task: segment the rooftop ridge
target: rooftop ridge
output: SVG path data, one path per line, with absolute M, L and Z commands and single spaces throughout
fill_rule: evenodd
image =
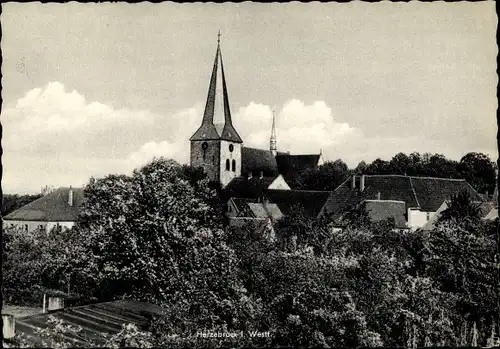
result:
M 386 202 L 401 203 L 406 204 L 405 201 L 397 200 L 387 200 L 379 199 L 381 200 L 375 199 L 366 199 L 362 201 L 369 202 Z
M 311 190 L 307 190 L 291 189 L 290 189 L 266 189 L 269 190 L 275 191 L 292 192 L 296 192 L 313 193 L 327 193 L 329 194 L 333 192 L 331 191 Z
M 466 181 L 465 179 L 461 178 L 445 178 L 441 177 L 421 176 L 412 176 L 396 174 L 378 174 L 374 175 L 370 174 L 363 174 L 359 175 L 359 174 L 355 176 L 377 177 L 401 177 L 405 178 L 422 179 L 433 179 L 437 180 L 458 181 Z
M 417 204 L 417 207 L 420 208 L 421 206 L 418 199 L 416 192 L 413 185 L 412 178 L 413 177 L 409 177 L 410 186 L 415 199 Z

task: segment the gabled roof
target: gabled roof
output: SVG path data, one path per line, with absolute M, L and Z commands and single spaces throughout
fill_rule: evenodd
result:
M 407 228 L 406 221 L 406 207 L 405 202 L 401 201 L 385 200 L 365 200 L 366 206 L 366 210 L 370 219 L 374 222 L 385 220 L 389 218 L 393 218 L 395 223 L 395 228 Z
M 207 100 L 203 117 L 202 124 L 190 139 L 191 141 L 212 140 L 217 140 L 221 139 L 238 143 L 242 143 L 242 139 L 233 127 L 227 89 L 219 40 L 218 44 L 208 91 Z
M 321 209 L 330 195 L 330 192 L 322 191 L 289 190 L 279 190 L 269 189 L 264 192 L 265 197 L 269 200 L 269 202 L 277 204 L 283 214 L 290 214 L 294 207 L 299 206 L 304 209 L 304 214 L 309 217 L 317 217 Z
M 240 212 L 247 208 L 247 203 L 253 202 L 256 200 L 249 198 L 239 198 L 233 197 L 229 199 L 231 199 L 235 206 L 239 213 Z
M 482 201 L 482 199 L 479 195 L 465 180 L 422 177 L 410 177 L 412 182 L 413 187 L 418 199 L 421 211 L 436 211 L 445 200 L 449 200 L 452 194 L 457 194 L 464 190 L 468 192 L 472 201 Z
M 224 189 L 225 195 L 226 197 L 239 198 L 256 199 L 260 197 L 263 191 L 269 187 L 276 177 L 253 177 L 249 179 L 248 177 L 235 177 L 228 183 Z
M 279 220 L 283 215 L 277 205 L 272 203 L 246 203 L 255 218 L 271 218 L 274 220 Z
M 482 219 L 486 220 L 494 220 L 498 218 L 498 208 L 492 208 L 490 212 Z
M 480 197 L 477 193 L 465 180 L 457 179 L 422 177 L 415 177 L 400 175 L 365 175 L 365 189 L 360 193 L 360 176 L 356 176 L 356 187 L 352 189 L 352 176 L 339 186 L 329 197 L 323 209 L 336 215 L 340 214 L 345 210 L 355 206 L 365 200 L 371 200 L 378 199 L 378 192 L 381 200 L 390 200 L 403 201 L 406 205 L 406 209 L 411 208 L 420 209 L 421 211 L 434 212 L 438 209 L 445 200 L 449 200 L 452 194 L 457 194 L 461 191 L 465 190 L 469 192 L 473 201 L 482 201 Z
M 112 335 L 121 331 L 123 325 L 134 324 L 141 329 L 146 329 L 151 319 L 155 316 L 164 314 L 164 309 L 153 304 L 127 300 L 121 300 L 109 302 L 73 307 L 45 314 L 41 314 L 25 317 L 15 319 L 16 335 L 22 333 L 34 347 L 43 347 L 43 342 L 44 338 L 37 333 L 37 329 L 48 329 L 50 332 L 54 330 L 54 324 L 49 323 L 49 317 L 53 317 L 59 320 L 64 320 L 63 324 L 67 324 L 75 326 L 82 326 L 82 333 L 74 343 L 74 347 L 82 347 L 89 344 L 89 340 L 98 345 L 103 345 L 105 342 L 102 335 Z M 68 333 L 69 338 L 75 338 L 75 337 Z
M 80 212 L 80 208 L 84 200 L 83 188 L 72 188 L 73 194 L 73 204 L 71 207 L 68 202 L 70 188 L 60 188 L 20 208 L 12 212 L 3 218 L 5 220 L 38 221 L 60 222 L 67 221 L 69 222 L 76 221 Z
M 270 150 L 265 150 L 254 148 L 242 147 L 241 152 L 242 162 L 241 174 L 246 177 L 249 173 L 253 173 L 253 175 L 258 175 L 262 171 L 264 176 L 273 176 L 275 177 L 278 173 L 278 167 L 276 161 L 276 159 Z

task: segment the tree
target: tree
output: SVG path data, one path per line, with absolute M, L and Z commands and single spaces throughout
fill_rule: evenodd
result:
M 296 188 L 300 190 L 310 190 L 333 191 L 350 176 L 350 172 L 347 165 L 341 160 L 339 159 L 333 162 L 327 162 L 317 168 L 307 170 L 299 174 L 295 181 Z
M 381 175 L 382 174 L 391 174 L 391 170 L 389 166 L 389 162 L 382 160 L 378 158 L 368 165 L 365 172 L 367 174 L 377 175 L 377 174 Z
M 448 206 L 440 215 L 438 222 L 444 222 L 452 220 L 462 220 L 467 219 L 473 222 L 478 222 L 481 217 L 481 210 L 480 203 L 472 202 L 470 195 L 467 191 L 462 191 L 457 194 L 453 194 L 447 202 Z
M 43 229 L 36 230 L 28 233 L 15 227 L 4 230 L 4 248 L 5 258 L 3 268 L 5 294 L 9 303 L 23 305 L 41 305 L 43 294 L 48 292 L 53 293 L 65 294 L 67 289 L 68 275 L 72 268 L 71 251 L 77 252 L 75 241 L 75 236 L 71 230 L 54 229 L 48 233 Z
M 44 196 L 48 194 L 49 194 L 55 190 L 53 186 L 44 185 L 46 186 L 42 187 L 40 192 L 42 196 Z
M 458 170 L 462 178 L 463 178 L 475 188 L 478 192 L 483 193 L 488 192 L 491 194 L 494 190 L 496 182 L 495 167 L 495 163 L 491 161 L 489 157 L 481 153 L 471 152 L 462 157 L 458 165 Z
M 406 154 L 402 153 L 398 153 L 390 160 L 389 165 L 392 174 L 407 174 L 408 171 L 410 167 L 411 161 L 409 157 Z
M 366 162 L 364 161 L 360 161 L 356 167 L 353 171 L 354 174 L 361 174 L 365 173 L 367 166 Z
M 242 300 L 245 291 L 238 277 L 237 260 L 233 250 L 227 245 L 227 236 L 222 229 L 222 214 L 214 204 L 215 192 L 209 188 L 207 179 L 187 179 L 185 175 L 193 172 L 171 160 L 156 159 L 134 172 L 132 176 L 108 176 L 85 187 L 86 202 L 83 207 L 81 220 L 76 229 L 80 231 L 86 264 L 80 266 L 79 275 L 87 276 L 79 278 L 94 288 L 94 295 L 101 300 L 119 297 L 128 297 L 165 306 L 169 312 L 165 323 L 167 327 L 175 323 L 175 331 L 189 338 L 197 328 L 237 328 L 244 322 L 246 305 Z M 192 326 L 182 327 L 189 322 Z

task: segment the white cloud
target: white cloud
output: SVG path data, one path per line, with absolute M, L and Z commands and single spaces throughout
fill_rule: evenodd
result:
M 4 167 L 3 186 L 5 192 L 38 192 L 43 185 L 61 186 L 85 184 L 91 175 L 99 177 L 112 173 L 130 173 L 134 168 L 144 165 L 154 157 L 171 158 L 181 163 L 189 163 L 189 138 L 201 123 L 204 105 L 200 102 L 192 107 L 161 115 L 144 110 L 119 109 L 97 101 L 87 102 L 85 97 L 76 91 L 68 92 L 60 82 L 51 82 L 44 87 L 31 90 L 13 106 L 4 110 L 1 117 L 4 130 L 2 144 L 4 148 L 3 163 Z M 359 128 L 344 122 L 338 122 L 330 107 L 323 100 L 307 104 L 297 99 L 291 99 L 276 109 L 276 125 L 279 150 L 297 154 L 318 153 L 321 149 L 326 160 L 342 159 L 353 168 L 360 160 L 371 161 L 378 157 L 388 159 L 398 152 L 439 152 L 457 159 L 463 155 L 455 148 L 455 144 L 422 139 L 417 137 L 366 138 Z M 233 110 L 233 123 L 247 146 L 268 149 L 273 113 L 273 107 L 252 101 L 246 106 Z
M 276 126 L 278 150 L 299 154 L 304 153 L 318 153 L 321 149 L 324 153 L 334 152 L 335 145 L 362 137 L 361 131 L 345 123 L 336 122 L 331 109 L 324 101 L 317 101 L 309 105 L 297 99 L 293 99 L 286 102 L 276 113 Z M 240 108 L 234 118 L 236 127 L 241 133 L 246 145 L 268 149 L 272 122 L 272 111 L 270 107 L 252 102 L 246 107 Z

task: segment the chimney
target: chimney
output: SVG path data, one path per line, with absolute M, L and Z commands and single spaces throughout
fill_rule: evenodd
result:
M 352 189 L 355 189 L 356 187 L 356 177 L 354 174 L 352 177 Z
M 47 309 L 49 312 L 52 311 L 64 309 L 64 298 L 62 297 L 48 297 L 48 307 Z
M 361 175 L 360 182 L 360 192 L 363 192 L 365 188 L 365 175 Z
M 381 194 L 379 191 L 377 194 L 377 200 L 381 200 Z
M 263 177 L 263 171 L 260 171 L 259 175 L 259 179 L 262 179 Z
M 2 314 L 3 326 L 3 338 L 5 339 L 9 339 L 14 337 L 15 335 L 15 317 L 12 315 L 6 314 Z
M 73 206 L 73 190 L 71 186 L 69 187 L 68 200 L 68 204 L 71 206 Z

